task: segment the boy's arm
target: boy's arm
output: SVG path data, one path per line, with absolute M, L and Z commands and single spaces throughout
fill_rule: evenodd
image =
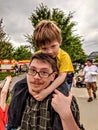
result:
M 67 73 L 65 72 L 61 73 L 60 73 L 56 79 L 49 85 L 51 86 L 49 86 L 43 90 L 39 93 L 33 95 L 36 100 L 41 101 L 45 98 L 51 93 L 59 86 L 63 83 L 66 77 Z
M 66 77 L 67 73 L 65 72 L 61 73 L 60 73 L 56 79 L 52 82 L 53 83 L 49 85 L 51 86 L 47 86 L 49 87 L 45 89 L 47 89 L 47 93 L 48 95 L 52 92 L 59 86 L 63 83 Z

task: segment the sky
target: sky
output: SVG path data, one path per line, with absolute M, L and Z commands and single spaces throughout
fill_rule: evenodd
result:
M 66 16 L 70 13 L 68 12 L 75 12 L 73 16 L 72 22 L 73 20 L 77 25 L 75 26 L 75 30 L 77 30 L 75 33 L 82 37 L 84 40 L 82 47 L 85 53 L 89 55 L 90 53 L 94 51 L 98 51 L 98 13 L 97 15 L 98 7 L 98 0 L 57 0 L 0 0 L 0 19 L 3 18 L 3 22 L 4 30 L 9 37 L 10 38 L 10 42 L 13 43 L 13 46 L 17 47 L 21 45 L 25 45 L 29 43 L 27 43 L 24 35 L 28 35 L 27 34 L 31 35 L 33 32 L 33 28 L 30 20 L 29 19 L 36 8 L 37 7 L 39 7 L 39 4 L 43 3 L 45 6 L 46 4 L 49 9 L 58 8 L 64 12 Z

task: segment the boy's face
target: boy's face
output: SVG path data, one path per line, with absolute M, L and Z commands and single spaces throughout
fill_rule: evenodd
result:
M 49 42 L 44 45 L 43 45 L 38 48 L 42 51 L 41 52 L 49 55 L 54 58 L 56 57 L 60 46 L 60 43 L 56 42 L 58 41 L 54 41 L 50 43 Z

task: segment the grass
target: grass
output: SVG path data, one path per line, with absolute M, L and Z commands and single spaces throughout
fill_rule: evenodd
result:
M 12 77 L 16 76 L 14 73 L 10 72 L 0 72 L 0 81 L 5 79 L 7 75 L 8 76 L 11 75 Z M 23 72 L 19 72 L 18 76 L 19 75 L 25 73 Z
M 10 92 L 7 100 L 7 104 L 9 105 L 11 100 L 12 94 L 12 92 Z

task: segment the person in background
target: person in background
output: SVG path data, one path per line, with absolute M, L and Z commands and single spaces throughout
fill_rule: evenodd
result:
M 19 71 L 18 64 L 16 63 L 14 67 L 14 73 L 17 77 Z
M 8 105 L 6 103 L 8 96 L 9 89 L 11 81 L 12 81 L 12 77 L 11 76 L 7 76 L 5 80 L 3 86 L 1 82 L 0 87 L 0 130 L 5 130 L 5 128 L 8 118 L 8 113 L 7 115 L 8 109 Z
M 42 101 L 38 101 L 34 98 L 34 94 L 36 94 L 45 89 L 49 87 L 50 87 L 50 85 L 54 80 L 57 73 L 56 63 L 54 59 L 49 56 L 49 55 L 41 53 L 36 53 L 31 59 L 28 70 L 26 78 L 22 80 L 17 82 L 14 87 L 13 92 L 12 99 L 9 107 L 8 116 L 9 116 L 8 121 L 7 130 L 9 130 L 16 129 L 20 127 L 21 130 L 49 130 L 62 130 L 66 128 L 69 128 L 66 130 L 79 130 L 80 127 L 82 129 L 80 130 L 84 130 L 81 124 L 80 123 L 80 117 L 78 105 L 74 96 L 71 99 L 70 95 L 66 97 L 64 95 L 58 94 L 56 93 L 58 92 L 56 89 L 54 95 L 53 92 L 49 95 Z M 59 107 L 56 111 L 58 112 L 58 114 L 54 111 L 55 107 L 52 102 L 52 104 L 54 108 L 54 110 L 51 105 L 52 95 L 53 95 L 53 96 L 56 94 L 59 96 L 63 96 L 60 98 L 61 100 L 62 98 L 66 101 L 61 101 L 60 100 L 59 105 L 62 105 L 64 112 L 65 117 L 64 118 L 65 126 L 63 123 L 63 118 L 59 112 Z M 65 102 L 63 108 L 63 102 Z M 69 122 L 68 124 L 66 123 Z M 68 98 L 68 102 L 67 100 Z M 70 122 L 70 126 L 69 124 Z
M 77 75 L 80 69 L 80 64 L 78 63 L 77 62 L 76 67 L 77 68 L 75 68 Z
M 69 72 L 73 72 L 74 71 L 71 59 L 68 53 L 61 49 L 60 46 L 62 41 L 61 32 L 61 31 L 53 21 L 47 20 L 43 20 L 39 22 L 39 23 L 36 27 L 33 34 L 33 39 L 35 43 L 35 44 L 38 48 L 40 51 L 41 52 L 47 54 L 53 58 L 57 63 L 58 75 L 56 79 L 54 81 L 50 86 L 50 87 L 47 88 L 42 91 L 36 95 L 33 96 L 39 101 L 41 101 L 46 97 L 52 92 L 60 85 L 65 81 L 67 73 Z
M 92 60 L 90 59 L 88 59 L 87 62 L 87 64 L 84 68 L 84 73 L 83 71 L 85 83 L 86 83 L 86 88 L 88 93 L 89 99 L 88 97 L 88 102 L 94 101 L 93 100 L 92 95 L 92 93 L 95 100 L 97 96 L 96 94 L 97 88 L 97 87 L 96 83 L 98 71 L 98 67 L 95 65 L 94 65 Z

